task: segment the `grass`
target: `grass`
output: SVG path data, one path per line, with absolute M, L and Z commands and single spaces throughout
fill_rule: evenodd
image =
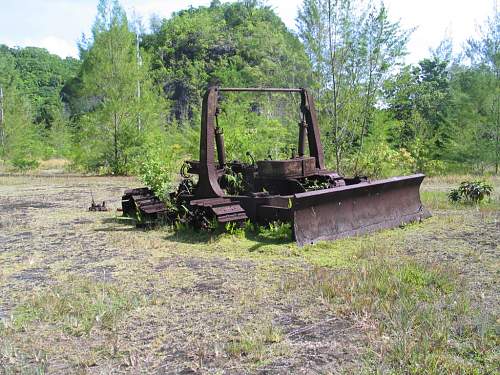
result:
M 474 204 L 462 202 L 451 202 L 448 198 L 448 191 L 422 191 L 421 196 L 422 201 L 426 207 L 432 210 L 464 210 L 473 209 L 487 211 L 496 210 L 500 210 L 500 200 L 493 198 L 487 198 L 479 204 Z
M 71 164 L 70 160 L 62 158 L 53 158 L 49 159 L 40 161 L 38 168 L 39 171 L 50 170 L 56 170 L 62 172 L 68 169 Z
M 260 325 L 256 327 L 247 327 L 245 330 L 238 327 L 236 335 L 234 335 L 226 346 L 226 350 L 230 357 L 234 357 L 240 359 L 244 358 L 247 361 L 253 362 L 257 364 L 264 364 L 271 359 L 287 354 L 288 348 L 282 342 L 284 337 L 280 328 L 268 323 L 269 324 Z
M 3 329 L 6 330 L 10 328 L 27 332 L 34 322 L 43 322 L 56 325 L 63 332 L 76 336 L 89 335 L 92 329 L 97 329 L 112 331 L 123 314 L 132 309 L 137 307 L 143 303 L 141 298 L 125 291 L 115 285 L 95 281 L 91 279 L 74 276 L 70 276 L 57 285 L 33 294 L 20 303 L 13 312 L 10 320 L 3 323 Z
M 354 269 L 349 269 L 339 273 L 330 269 L 318 268 L 311 272 L 310 281 L 317 293 L 330 303 L 337 313 L 358 320 L 362 319 L 370 321 L 374 327 L 374 338 L 365 357 L 365 372 L 370 373 L 441 374 L 485 374 L 497 372 L 499 360 L 498 339 L 493 318 L 478 317 L 469 304 L 467 293 L 457 280 L 456 276 L 438 265 L 425 265 L 417 263 L 410 259 L 393 261 L 389 258 L 375 259 L 364 263 Z

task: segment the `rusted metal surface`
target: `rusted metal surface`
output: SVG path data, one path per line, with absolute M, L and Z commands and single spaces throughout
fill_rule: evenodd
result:
M 196 195 L 201 198 L 223 197 L 224 193 L 218 182 L 217 168 L 214 159 L 215 127 L 215 119 L 217 111 L 218 97 L 218 87 L 212 87 L 207 90 L 203 99 L 202 110 L 200 145 L 199 176 L 199 180 Z
M 421 204 L 419 191 L 424 175 L 420 174 L 377 181 L 369 181 L 361 177 L 347 178 L 325 168 L 324 156 L 313 98 L 305 88 L 230 88 L 210 87 L 203 97 L 202 110 L 199 161 L 187 161 L 180 173 L 184 178 L 177 192 L 171 193 L 170 199 L 178 205 L 174 216 L 166 207 L 148 188 L 134 189 L 125 192 L 122 202 L 124 215 L 154 217 L 158 216 L 184 221 L 201 228 L 210 228 L 214 223 L 241 222 L 245 220 L 263 224 L 278 220 L 292 223 L 296 241 L 300 245 L 367 233 L 379 229 L 395 227 L 405 223 L 424 219 L 431 215 Z M 301 100 L 299 116 L 298 143 L 298 154 L 287 160 L 260 160 L 249 164 L 238 161 L 226 162 L 223 131 L 218 120 L 220 109 L 218 105 L 220 92 L 256 92 L 300 94 Z M 229 182 L 236 175 L 242 176 L 242 191 L 235 191 Z M 188 174 L 198 174 L 198 182 L 193 186 Z
M 232 201 L 230 199 L 220 198 L 213 198 L 211 199 L 206 199 L 192 200 L 190 203 L 191 207 L 203 207 L 206 211 L 207 215 L 213 217 L 220 223 L 224 223 L 232 221 L 243 221 L 248 218 L 244 210 L 238 202 Z
M 257 161 L 258 171 L 259 177 L 266 178 L 294 178 L 311 176 L 316 173 L 315 158 L 311 157 L 299 157 L 287 160 L 269 160 Z
M 299 245 L 303 245 L 323 240 L 332 240 L 371 232 L 382 229 L 396 227 L 407 223 L 424 219 L 431 215 L 421 204 L 419 193 L 419 187 L 425 175 L 420 174 L 408 176 L 344 186 L 335 188 L 296 194 L 293 200 L 293 218 L 295 239 Z
M 298 125 L 299 125 L 299 131 L 298 152 L 298 156 L 302 158 L 305 154 L 306 141 L 307 133 L 307 124 L 305 121 L 301 121 Z
M 95 203 L 92 199 L 91 206 L 89 206 L 88 210 L 93 212 L 100 211 L 108 211 L 108 209 L 106 206 L 106 204 L 104 200 L 102 203 Z
M 143 221 L 154 220 L 159 218 L 159 216 L 167 212 L 167 208 L 164 202 L 161 201 L 150 188 L 138 188 L 134 189 L 126 190 L 122 198 L 122 207 L 123 215 Z
M 200 142 L 200 158 L 198 171 L 199 177 L 198 187 L 196 193 L 198 197 L 208 198 L 215 197 L 223 197 L 225 193 L 222 190 L 218 181 L 218 168 L 222 168 L 225 161 L 223 143 L 217 135 L 217 132 L 221 133 L 218 123 L 217 116 L 220 112 L 218 106 L 219 92 L 271 92 L 300 93 L 301 97 L 301 102 L 300 109 L 304 124 L 303 126 L 308 139 L 309 151 L 310 157 L 314 158 L 316 168 L 320 170 L 324 170 L 324 158 L 323 149 L 319 137 L 319 129 L 314 105 L 314 101 L 306 89 L 298 88 L 228 88 L 210 87 L 205 94 L 202 105 L 201 133 Z M 287 160 L 285 161 L 278 161 L 275 165 L 285 165 L 293 164 L 296 162 Z M 214 157 L 215 151 L 215 143 L 217 143 L 217 152 L 220 165 L 216 165 Z M 301 144 L 299 147 L 304 154 L 303 146 L 304 140 L 300 140 Z M 308 163 L 309 173 L 311 175 L 312 169 Z M 303 172 L 297 175 L 304 176 Z M 300 160 L 302 168 L 304 165 Z M 288 177 L 284 175 L 282 177 Z

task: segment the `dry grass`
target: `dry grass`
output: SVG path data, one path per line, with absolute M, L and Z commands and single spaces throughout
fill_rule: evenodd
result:
M 427 179 L 423 188 L 423 200 L 435 215 L 422 223 L 360 237 L 299 248 L 285 237 L 286 228 L 277 228 L 259 235 L 238 232 L 217 236 L 160 228 L 148 231 L 140 230 L 114 212 L 88 213 L 91 190 L 96 200 L 105 200 L 111 208 L 119 207 L 122 190 L 138 185 L 133 178 L 0 176 L 0 229 L 0 373 L 265 373 L 360 373 L 487 373 L 496 371 L 498 337 L 494 330 L 498 313 L 499 196 L 479 207 L 451 205 L 446 199 L 446 191 L 460 182 L 463 177 Z M 500 190 L 500 180 L 492 179 L 497 195 Z
M 290 354 L 289 348 L 283 343 L 283 333 L 279 327 L 275 327 L 272 323 L 268 323 L 255 327 L 246 327 L 244 330 L 237 326 L 237 332 L 226 345 L 226 350 L 230 357 L 233 357 L 246 362 L 252 362 L 258 365 L 262 365 L 270 362 L 278 357 Z
M 62 172 L 68 169 L 71 164 L 71 163 L 68 159 L 58 158 L 52 158 L 54 159 L 42 160 L 40 163 L 38 167 L 38 171 L 45 171 L 49 170 L 54 171 L 60 171 Z
M 365 355 L 365 372 L 379 372 L 440 374 L 475 373 L 496 373 L 500 359 L 498 349 L 498 338 L 495 331 L 495 321 L 493 316 L 480 316 L 471 308 L 467 291 L 457 283 L 456 276 L 436 264 L 425 265 L 417 263 L 412 260 L 375 258 L 356 268 L 343 273 L 333 272 L 329 269 L 316 269 L 311 273 L 310 280 L 322 297 L 329 301 L 339 315 L 370 322 L 374 329 L 369 351 Z
M 57 329 L 74 336 L 89 335 L 92 329 L 96 329 L 112 331 L 116 330 L 117 323 L 123 314 L 145 303 L 145 299 L 134 295 L 110 283 L 98 282 L 90 278 L 70 275 L 48 289 L 37 291 L 23 299 L 12 313 L 11 318 L 4 320 L 2 329 L 27 332 L 33 322 L 44 322 L 54 324 Z

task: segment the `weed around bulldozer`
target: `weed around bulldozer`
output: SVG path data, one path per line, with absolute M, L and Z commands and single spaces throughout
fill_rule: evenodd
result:
M 327 181 L 322 181 L 321 179 L 313 178 L 304 178 L 304 179 L 301 183 L 301 184 L 305 191 L 312 191 L 330 188 L 331 186 L 329 182 Z
M 233 172 L 231 168 L 227 168 L 226 172 L 223 176 L 221 182 L 221 186 L 226 190 L 227 194 L 232 195 L 238 195 L 242 193 L 245 189 L 245 185 L 244 180 L 242 173 Z

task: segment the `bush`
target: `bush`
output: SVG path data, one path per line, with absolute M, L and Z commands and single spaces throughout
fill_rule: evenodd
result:
M 37 160 L 29 158 L 19 157 L 17 157 L 10 161 L 15 170 L 24 172 L 30 170 L 38 168 L 39 164 Z
M 164 163 L 160 158 L 149 158 L 141 164 L 140 169 L 140 178 L 143 183 L 149 187 L 161 198 L 165 197 L 172 186 L 172 179 L 173 181 L 172 171 L 169 167 L 169 165 Z
M 484 181 L 478 181 L 463 181 L 458 188 L 452 189 L 448 195 L 449 200 L 453 202 L 462 202 L 479 204 L 486 196 L 490 197 L 492 190 L 493 192 L 493 187 Z
M 159 198 L 167 201 L 169 192 L 174 190 L 183 161 L 190 157 L 186 154 L 181 144 L 171 143 L 174 140 L 169 138 L 163 131 L 149 134 L 144 147 L 144 156 L 140 162 L 138 168 L 138 174 L 140 179 L 144 184 L 152 189 Z
M 382 143 L 368 145 L 365 150 L 360 156 L 358 170 L 353 170 L 350 174 L 363 175 L 372 178 L 382 178 L 396 175 L 413 173 L 415 161 L 409 152 L 405 149 L 394 150 L 385 142 L 380 142 Z

